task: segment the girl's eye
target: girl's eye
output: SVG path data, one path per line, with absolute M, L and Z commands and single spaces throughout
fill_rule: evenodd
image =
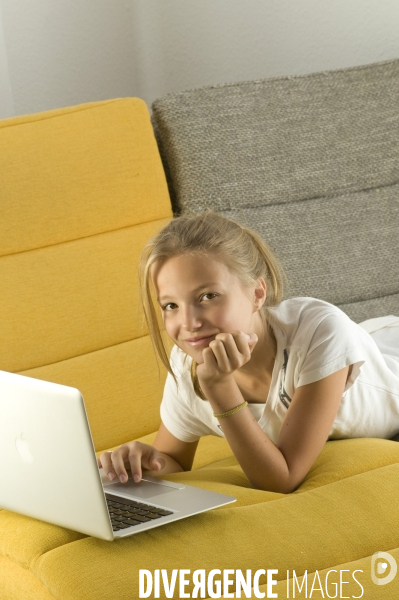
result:
M 174 303 L 169 303 L 163 306 L 162 305 L 162 310 L 164 311 L 168 311 L 171 310 L 166 307 L 171 306 L 171 305 L 176 306 Z M 215 296 L 218 294 L 212 293 L 206 293 L 205 295 L 204 293 L 202 297 L 209 296 L 217 297 Z
M 163 306 L 162 305 L 162 310 L 167 310 L 167 307 L 171 305 L 173 305 L 173 303 L 169 303 L 167 304 Z
M 214 296 L 215 298 L 216 294 L 212 293 L 207 293 L 202 296 Z

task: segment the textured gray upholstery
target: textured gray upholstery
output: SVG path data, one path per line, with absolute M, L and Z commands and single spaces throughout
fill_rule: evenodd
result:
M 282 262 L 290 284 L 284 297 L 314 296 L 336 304 L 357 322 L 373 317 L 399 313 L 399 59 L 364 66 L 307 75 L 277 78 L 208 87 L 169 95 L 153 103 L 153 118 L 156 134 L 167 173 L 175 214 L 212 208 L 253 228 L 273 249 Z

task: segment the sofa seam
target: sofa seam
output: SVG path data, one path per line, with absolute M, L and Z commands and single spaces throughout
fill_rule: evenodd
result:
M 345 480 L 364 475 L 366 473 L 371 473 L 378 470 L 398 464 L 398 460 L 386 465 L 381 465 L 363 472 L 350 475 L 344 477 L 336 481 L 334 481 L 315 487 L 311 489 L 296 493 L 296 491 L 287 494 L 276 492 L 279 494 L 279 498 L 272 499 L 265 502 L 256 502 L 252 504 L 240 506 L 230 507 L 232 508 L 227 507 L 225 510 L 241 509 L 249 507 L 255 505 L 264 504 L 268 504 L 272 502 L 276 502 L 280 500 L 284 500 L 293 497 L 293 495 L 298 496 L 310 493 L 322 488 L 325 488 L 331 485 L 335 485 Z M 333 441 L 340 441 L 338 440 L 330 440 Z M 391 439 L 386 441 L 392 441 Z
M 378 194 L 380 190 L 384 190 L 388 188 L 394 187 L 399 185 L 399 180 L 385 185 L 372 186 L 360 189 L 350 189 L 346 191 L 344 190 L 331 194 L 312 196 L 304 198 L 299 198 L 295 200 L 253 205 L 240 205 L 239 210 L 244 209 L 258 209 L 263 208 L 267 209 L 272 206 L 288 205 L 296 205 L 297 203 L 308 202 L 325 199 L 327 200 L 341 197 L 346 195 L 350 196 L 364 192 L 370 192 L 375 190 Z M 222 208 L 220 212 L 230 211 L 235 210 L 236 206 L 232 205 L 227 208 Z M 394 198 L 394 202 L 398 200 Z
M 142 339 L 149 336 L 148 332 L 147 334 L 133 338 L 129 338 L 129 339 L 106 346 L 85 352 L 81 354 L 77 354 L 63 359 L 61 360 L 36 366 L 30 367 L 26 369 L 19 370 L 13 372 L 19 374 L 23 374 L 28 371 L 41 368 L 48 367 L 59 364 L 63 362 L 77 358 L 82 357 L 104 350 L 115 347 L 134 341 Z
M 285 494 L 284 493 L 276 492 L 279 497 L 277 498 L 268 500 L 264 502 L 255 502 L 250 504 L 239 506 L 226 507 L 224 510 L 242 509 L 261 504 L 268 504 L 272 502 L 276 502 L 282 500 L 288 499 L 294 496 L 298 496 L 310 493 L 314 491 L 331 485 L 335 485 L 343 481 L 369 473 L 382 469 L 398 464 L 398 460 L 393 462 L 385 465 L 381 465 L 363 472 L 345 476 L 340 479 L 326 483 L 322 485 L 317 486 L 311 489 L 296 493 L 296 490 L 293 492 Z M 207 464 L 194 470 L 196 471 L 199 469 L 207 469 Z M 340 441 L 338 440 L 328 440 L 331 441 Z M 386 441 L 392 441 L 391 439 Z M 230 458 L 229 456 L 224 458 Z M 251 490 L 253 488 L 247 488 Z
M 37 250 L 41 250 L 45 248 L 49 248 L 58 246 L 94 237 L 127 229 L 141 225 L 144 225 L 165 219 L 166 218 L 170 218 L 170 215 L 149 220 L 121 227 L 92 234 L 58 242 L 52 244 L 48 244 L 43 246 L 31 248 L 24 250 L 7 254 L 0 254 L 0 260 L 4 257 L 15 256 L 19 254 L 24 254 L 28 252 L 32 252 Z
M 386 465 L 381 465 L 377 467 L 358 473 L 351 475 L 346 476 L 336 481 L 330 482 L 321 486 L 318 486 L 309 490 L 306 490 L 297 494 L 297 495 L 301 494 L 305 494 L 313 491 L 317 489 L 326 487 L 330 485 L 334 485 L 344 480 L 364 475 L 366 473 L 371 473 L 378 470 L 398 464 L 397 460 L 393 462 Z M 340 441 L 338 440 L 327 440 L 330 441 Z M 366 439 L 372 439 L 370 438 L 363 438 Z M 392 441 L 391 439 L 386 441 Z M 355 439 L 360 439 L 359 437 Z
M 397 295 L 399 294 L 399 289 L 397 292 L 393 292 L 388 294 L 383 294 L 383 295 L 365 299 L 364 298 L 360 299 L 356 299 L 349 302 L 340 302 L 339 305 L 341 306 L 347 305 L 364 302 L 367 302 L 384 298 Z M 339 308 L 339 306 L 335 305 L 336 306 Z
M 24 563 L 20 561 L 16 560 L 9 555 L 5 553 L 1 553 L 1 557 L 2 556 L 14 564 L 26 570 L 27 571 L 41 583 L 46 591 L 50 596 L 56 600 L 56 596 L 51 592 L 40 577 L 38 577 L 37 573 L 31 569 L 28 563 Z M 40 555 L 43 556 L 49 552 L 50 550 Z M 71 542 L 67 542 L 68 545 Z M 62 545 L 65 546 L 65 544 Z

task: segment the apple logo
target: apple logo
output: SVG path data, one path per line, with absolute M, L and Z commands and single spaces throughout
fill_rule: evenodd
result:
M 20 437 L 16 438 L 15 443 L 17 451 L 20 456 L 22 460 L 29 463 L 33 461 L 33 457 L 30 451 L 29 446 L 29 442 L 25 439 L 23 439 L 23 433 L 21 433 Z

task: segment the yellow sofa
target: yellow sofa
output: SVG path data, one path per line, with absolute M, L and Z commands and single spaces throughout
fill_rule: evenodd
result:
M 164 173 L 146 104 L 135 97 L 91 103 L 0 121 L 0 369 L 77 387 L 83 393 L 97 453 L 135 438 L 152 442 L 160 422 L 159 408 L 166 371 L 156 360 L 139 305 L 137 260 L 144 243 L 173 217 Z M 288 495 L 252 489 L 224 439 L 207 437 L 201 440 L 192 471 L 166 477 L 237 497 L 236 503 L 111 543 L 4 510 L 0 510 L 0 600 L 133 600 L 139 597 L 139 570 L 173 569 L 212 570 L 279 570 L 272 591 L 280 598 L 356 597 L 393 599 L 399 597 L 399 575 L 388 585 L 377 585 L 371 580 L 372 555 L 379 551 L 389 552 L 399 563 L 399 444 L 378 438 L 328 441 L 300 488 Z M 266 576 L 260 575 L 259 590 L 267 596 Z M 193 588 L 190 578 L 184 592 L 190 595 Z M 173 598 L 181 596 L 177 585 Z M 161 585 L 160 598 L 167 597 Z M 298 580 L 293 596 L 294 575 Z M 231 594 L 235 587 L 224 589 Z

